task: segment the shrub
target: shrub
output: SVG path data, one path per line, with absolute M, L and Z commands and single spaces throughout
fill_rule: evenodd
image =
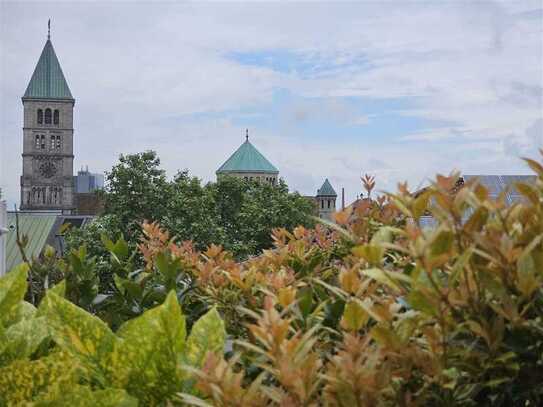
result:
M 456 176 L 440 177 L 421 194 L 412 194 L 401 184 L 397 194 L 361 201 L 350 210 L 336 214 L 337 224 L 320 225 L 313 229 L 274 230 L 274 247 L 240 264 L 229 251 L 214 245 L 199 253 L 190 242 L 179 243 L 157 224 L 145 223 L 138 249 L 145 263 L 138 270 L 126 242 L 104 239 L 114 283 L 90 308 L 101 320 L 61 297 L 65 286 L 67 297 L 80 302 L 70 291 L 78 289 L 78 280 L 66 275 L 66 282 L 48 291 L 36 310 L 20 302 L 24 293 L 24 270 L 12 271 L 0 284 L 0 308 L 4 332 L 9 339 L 0 377 L 0 394 L 13 400 L 43 400 L 51 403 L 96 398 L 98 404 L 183 405 L 253 406 L 270 405 L 298 406 L 317 405 L 340 406 L 490 405 L 541 405 L 543 398 L 543 168 L 538 162 L 527 160 L 537 175 L 536 183 L 515 185 L 524 201 L 507 207 L 503 196 L 491 200 L 488 191 L 474 179 L 455 191 Z M 420 218 L 430 213 L 437 222 L 434 228 L 423 228 Z M 24 312 L 34 316 L 23 321 L 48 329 L 17 327 Z M 73 382 L 73 392 L 61 395 L 57 389 Z M 185 325 L 192 326 L 190 338 L 184 340 Z M 20 332 L 35 332 L 20 346 L 17 341 L 28 336 Z M 366 184 L 371 191 L 374 182 L 367 177 Z

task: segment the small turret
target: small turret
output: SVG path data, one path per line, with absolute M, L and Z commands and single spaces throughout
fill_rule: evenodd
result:
M 318 206 L 318 217 L 332 221 L 332 215 L 336 210 L 336 203 L 337 195 L 335 191 L 327 178 L 322 185 L 317 191 L 317 194 L 315 198 Z

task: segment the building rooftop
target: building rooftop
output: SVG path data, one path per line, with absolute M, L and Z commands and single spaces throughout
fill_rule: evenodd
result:
M 26 235 L 28 238 L 28 243 L 25 249 L 26 256 L 30 259 L 34 257 L 38 257 L 43 249 L 58 216 L 54 214 L 41 214 L 19 213 L 19 232 L 20 236 Z M 7 224 L 10 231 L 7 235 L 6 244 L 6 270 L 8 271 L 23 261 L 21 254 L 16 242 L 16 232 L 15 228 L 16 224 L 15 213 L 8 213 L 7 218 Z
M 247 136 L 246 140 L 226 161 L 216 172 L 217 174 L 226 173 L 232 173 L 245 172 L 249 173 L 254 172 L 273 173 L 278 174 L 279 172 L 276 167 L 267 160 L 249 141 Z
M 325 179 L 325 180 L 322 186 L 317 191 L 317 196 L 330 196 L 337 197 L 337 194 L 330 183 L 328 179 Z
M 48 37 L 35 69 L 24 95 L 23 98 L 61 99 L 69 99 L 74 100 L 64 76 L 59 62 L 50 39 Z
M 29 260 L 40 256 L 46 244 L 52 245 L 58 253 L 62 253 L 64 244 L 63 235 L 59 234 L 64 224 L 68 223 L 75 228 L 84 227 L 87 223 L 92 221 L 93 216 L 69 215 L 64 215 L 52 212 L 41 212 L 34 211 L 30 212 L 18 212 L 19 222 L 19 233 L 22 239 L 25 234 L 28 238 L 28 242 L 25 248 L 25 253 Z M 21 254 L 16 242 L 17 238 L 16 227 L 16 216 L 14 212 L 7 212 L 7 227 L 9 231 L 6 235 L 6 272 L 19 264 L 23 261 Z

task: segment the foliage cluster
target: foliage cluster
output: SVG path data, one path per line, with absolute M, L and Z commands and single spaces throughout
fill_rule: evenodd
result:
M 452 194 L 456 176 L 440 177 L 421 194 L 413 195 L 401 184 L 397 193 L 371 200 L 372 179 L 364 179 L 369 196 L 335 218 L 338 224 L 273 231 L 273 248 L 241 263 L 228 251 L 214 244 L 202 251 L 189 242 L 181 242 L 155 223 L 143 223 L 144 235 L 136 246 L 145 263 L 137 266 L 130 245 L 121 239 L 102 241 L 110 257 L 107 263 L 114 282 L 113 293 L 104 299 L 98 294 L 88 305 L 78 280 L 77 259 L 92 269 L 94 260 L 82 248 L 63 261 L 64 283 L 48 291 L 30 320 L 44 318 L 46 342 L 35 339 L 21 348 L 15 361 L 8 352 L 0 376 L 0 394 L 47 402 L 61 396 L 54 390 L 66 380 L 82 394 L 114 399 L 108 406 L 139 401 L 140 405 L 295 406 L 325 405 L 330 406 L 541 405 L 543 401 L 543 165 L 527 160 L 537 175 L 536 183 L 515 185 L 524 200 L 508 207 L 504 195 L 492 200 L 487 190 L 474 179 Z M 8 304 L 2 315 L 17 314 L 14 304 L 21 300 L 3 300 L 25 284 L 2 282 L 0 305 Z M 47 379 L 35 377 L 16 364 L 40 364 L 33 372 L 47 371 Z M 59 296 L 62 286 L 71 300 L 100 316 L 101 320 Z M 435 228 L 422 227 L 421 217 L 429 213 L 436 219 Z M 17 324 L 16 316 L 2 322 L 5 335 Z M 201 345 L 194 360 L 190 338 Z M 3 340 L 9 349 L 18 339 Z M 193 329 L 185 342 L 185 325 Z M 216 337 L 213 347 L 204 342 Z M 214 321 L 200 329 L 208 318 Z
M 222 177 L 216 182 L 203 185 L 199 179 L 189 175 L 188 171 L 180 172 L 170 181 L 160 167 L 160 161 L 155 152 L 148 151 L 143 153 L 121 156 L 119 162 L 107 175 L 107 182 L 103 197 L 105 204 L 104 216 L 91 228 L 71 231 L 67 239 L 69 248 L 77 248 L 84 243 L 88 243 L 89 250 L 103 260 L 107 257 L 103 250 L 98 249 L 101 235 L 105 233 L 111 240 L 123 235 L 133 249 L 141 236 L 141 223 L 145 221 L 158 222 L 179 240 L 191 240 L 200 251 L 212 244 L 219 244 L 239 258 L 257 254 L 263 249 L 272 247 L 271 230 L 281 226 L 290 230 L 299 225 L 310 226 L 314 223 L 311 218 L 314 209 L 312 203 L 296 193 L 289 193 L 287 185 L 282 181 L 274 186 L 264 183 L 246 181 L 231 177 Z
M 68 406 L 120 406 L 159 405 L 180 391 L 191 392 L 194 388 L 194 379 L 188 369 L 202 367 L 205 356 L 214 352 L 222 355 L 225 339 L 224 325 L 216 309 L 212 308 L 193 325 L 190 335 L 186 336 L 185 319 L 173 290 L 162 304 L 125 323 L 114 333 L 103 321 L 63 298 L 66 289 L 64 281 L 49 290 L 37 308 L 23 300 L 26 291 L 28 266 L 23 264 L 0 279 L 0 405 Z

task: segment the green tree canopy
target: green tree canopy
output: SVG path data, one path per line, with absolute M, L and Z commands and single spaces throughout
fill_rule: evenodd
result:
M 292 230 L 296 225 L 312 226 L 313 203 L 296 193 L 289 193 L 287 185 L 281 180 L 276 186 L 225 176 L 214 182 L 203 184 L 197 177 L 191 176 L 187 170 L 178 173 L 172 180 L 168 180 L 164 170 L 160 168 L 160 160 L 155 152 L 147 151 L 142 153 L 121 156 L 118 162 L 106 176 L 107 182 L 104 192 L 105 211 L 101 218 L 96 221 L 100 227 L 71 232 L 68 241 L 68 247 L 76 247 L 83 242 L 88 242 L 90 252 L 100 256 L 104 253 L 93 253 L 92 244 L 103 233 L 113 240 L 121 232 L 129 244 L 135 245 L 141 236 L 140 226 L 143 221 L 160 222 L 177 240 L 192 240 L 198 249 L 202 249 L 212 244 L 221 245 L 241 258 L 256 254 L 272 245 L 271 232 L 273 228 L 283 227 Z

